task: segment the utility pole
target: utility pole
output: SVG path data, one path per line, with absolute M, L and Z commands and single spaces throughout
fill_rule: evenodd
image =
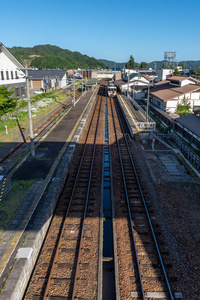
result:
M 128 73 L 128 85 L 127 96 L 129 99 L 129 70 Z
M 28 109 L 29 116 L 29 120 L 30 136 L 31 152 L 31 156 L 33 156 L 34 158 L 35 154 L 34 144 L 33 133 L 32 119 L 31 112 L 31 102 L 30 98 L 29 83 L 28 74 L 28 70 L 27 68 L 25 69 L 26 73 L 26 79 L 27 93 Z
M 19 70 L 24 70 L 25 72 L 26 81 L 26 85 L 27 99 L 26 99 L 28 103 L 28 108 L 29 120 L 30 136 L 31 152 L 31 156 L 34 157 L 35 155 L 34 143 L 33 134 L 32 118 L 31 113 L 31 102 L 30 98 L 29 83 L 28 74 L 28 70 L 36 70 L 32 68 L 16 68 Z
M 148 117 L 149 103 L 149 94 L 150 84 L 150 80 L 148 86 L 148 90 L 147 103 L 146 116 L 146 122 L 148 122 Z
M 134 80 L 134 84 L 133 95 L 133 101 L 134 103 L 135 95 L 135 82 Z
M 73 101 L 73 106 L 75 106 L 75 90 L 74 77 L 74 69 L 73 72 L 73 99 L 72 103 Z

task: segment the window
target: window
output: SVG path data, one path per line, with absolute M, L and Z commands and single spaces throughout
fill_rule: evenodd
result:
M 4 74 L 2 70 L 1 73 L 1 79 L 4 80 Z
M 10 72 L 6 71 L 6 79 L 9 80 L 9 73 Z
M 20 96 L 20 93 L 19 88 L 16 88 L 15 93 L 16 91 L 16 96 Z
M 11 73 L 11 79 L 14 79 L 13 72 L 12 70 Z
M 17 80 L 18 76 L 17 71 L 15 71 L 15 77 Z

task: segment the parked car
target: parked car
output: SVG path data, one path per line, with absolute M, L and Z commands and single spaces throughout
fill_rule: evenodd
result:
M 44 89 L 42 88 L 40 90 L 36 90 L 32 93 L 36 94 L 39 94 L 44 93 Z

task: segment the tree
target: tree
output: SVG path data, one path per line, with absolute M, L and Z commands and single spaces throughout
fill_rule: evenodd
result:
M 13 112 L 16 107 L 17 103 L 16 99 L 15 99 L 11 97 L 14 91 L 12 88 L 9 92 L 8 87 L 4 86 L 0 86 L 0 116 L 1 116 L 9 112 Z
M 195 76 L 193 76 L 197 79 L 200 79 L 200 67 L 198 67 L 194 73 L 195 73 Z
M 181 74 L 181 72 L 176 68 L 173 73 L 173 76 L 180 76 Z
M 133 55 L 131 55 L 129 60 L 127 64 L 127 68 L 130 69 L 135 69 L 135 65 L 134 58 L 131 56 Z
M 182 116 L 183 116 L 187 115 L 191 113 L 191 108 L 192 110 L 190 102 L 189 103 L 188 99 L 186 99 L 185 95 L 184 97 L 181 102 L 182 103 L 177 104 L 177 107 L 175 112 L 181 117 Z
M 140 67 L 141 68 L 148 68 L 148 63 L 144 62 L 141 62 Z

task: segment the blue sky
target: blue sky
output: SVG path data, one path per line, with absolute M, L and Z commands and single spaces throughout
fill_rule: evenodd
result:
M 163 60 L 165 51 L 177 51 L 177 60 L 200 60 L 200 0 L 194 0 L 190 2 L 183 0 L 164 1 L 160 0 L 147 1 L 135 0 L 117 1 L 111 0 L 92 1 L 86 0 L 60 0 L 56 1 L 48 0 L 36 0 L 32 1 L 18 0 L 9 0 L 1 2 L 1 22 L 0 41 L 7 47 L 19 46 L 28 47 L 41 44 L 49 44 L 73 51 L 78 51 L 89 56 L 120 62 L 127 62 L 131 54 L 137 63 L 143 61 L 149 62 L 156 60 Z

